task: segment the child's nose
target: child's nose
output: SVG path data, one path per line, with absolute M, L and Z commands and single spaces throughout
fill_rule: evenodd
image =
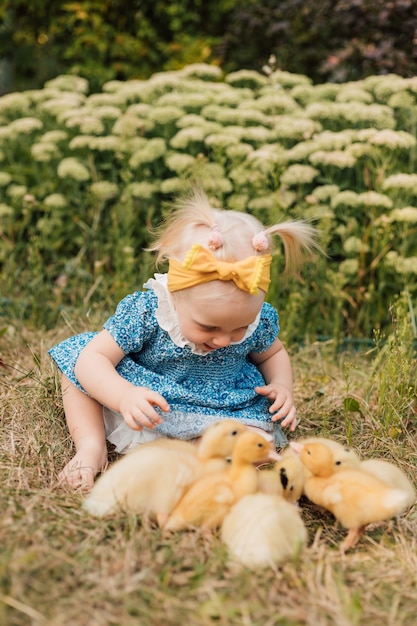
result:
M 213 343 L 218 347 L 225 347 L 229 345 L 231 341 L 231 337 L 230 334 L 220 334 L 222 335 L 218 335 L 214 338 L 213 339 Z

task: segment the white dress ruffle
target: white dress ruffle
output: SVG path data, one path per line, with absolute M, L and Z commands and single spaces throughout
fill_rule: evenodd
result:
M 181 348 L 188 346 L 191 348 L 192 353 L 204 356 L 210 353 L 207 351 L 203 351 L 190 342 L 182 335 L 172 298 L 167 286 L 168 274 L 155 274 L 154 278 L 150 278 L 144 285 L 145 288 L 153 290 L 157 296 L 158 300 L 158 307 L 156 313 L 156 318 L 160 327 L 168 333 L 172 341 Z M 249 325 L 243 338 L 237 342 L 231 342 L 231 345 L 239 344 L 252 335 L 258 326 L 261 314 L 261 310 L 253 323 Z
M 115 446 L 115 451 L 121 455 L 126 453 L 138 445 L 150 442 L 163 436 L 159 433 L 147 428 L 140 430 L 134 430 L 129 427 L 124 420 L 121 414 L 114 411 L 107 407 L 103 407 L 103 416 L 106 436 L 107 440 Z

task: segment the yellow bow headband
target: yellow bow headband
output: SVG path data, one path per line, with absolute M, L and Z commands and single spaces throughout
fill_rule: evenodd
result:
M 273 255 L 269 254 L 257 256 L 251 256 L 236 262 L 227 262 L 218 260 L 210 251 L 196 243 L 187 253 L 182 263 L 173 259 L 169 260 L 168 281 L 168 288 L 170 293 L 215 280 L 233 281 L 238 288 L 255 296 L 260 289 L 267 293 L 270 282 L 270 267 Z

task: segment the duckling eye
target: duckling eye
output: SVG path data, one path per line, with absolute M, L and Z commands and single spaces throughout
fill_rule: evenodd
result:
M 340 460 L 338 461 L 337 462 L 336 460 L 335 465 L 341 465 L 342 463 Z
M 294 490 L 294 486 L 292 485 L 291 484 L 290 491 L 293 491 Z
M 238 433 L 238 431 L 236 430 L 232 431 L 231 434 L 232 436 L 236 436 Z
M 264 444 L 260 442 L 257 444 L 259 448 L 263 448 L 264 446 Z

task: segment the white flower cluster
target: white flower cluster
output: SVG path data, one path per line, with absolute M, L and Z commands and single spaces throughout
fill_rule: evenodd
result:
M 142 230 L 148 221 L 130 214 L 149 203 L 153 219 L 159 216 L 167 198 L 185 189 L 189 180 L 197 180 L 209 195 L 228 207 L 260 215 L 264 221 L 274 222 L 281 216 L 316 220 L 333 252 L 332 270 L 335 283 L 347 286 L 359 276 L 368 276 L 372 266 L 376 278 L 386 270 L 407 278 L 416 271 L 417 243 L 413 232 L 417 222 L 417 194 L 415 114 L 417 103 L 417 77 L 375 76 L 344 84 L 314 84 L 306 77 L 265 66 L 263 73 L 245 69 L 225 75 L 219 67 L 195 63 L 177 71 L 157 73 L 148 80 L 112 81 L 105 84 L 101 93 L 90 94 L 87 80 L 76 76 L 59 76 L 45 84 L 45 88 L 0 96 L 0 188 L 2 192 L 1 217 L 33 211 L 33 222 L 44 212 L 34 233 L 49 236 L 60 226 L 65 239 L 65 211 L 80 211 L 68 221 L 78 226 L 77 245 L 82 249 L 82 229 L 87 229 L 97 206 L 118 212 L 113 224 L 124 214 L 126 231 L 138 221 Z

